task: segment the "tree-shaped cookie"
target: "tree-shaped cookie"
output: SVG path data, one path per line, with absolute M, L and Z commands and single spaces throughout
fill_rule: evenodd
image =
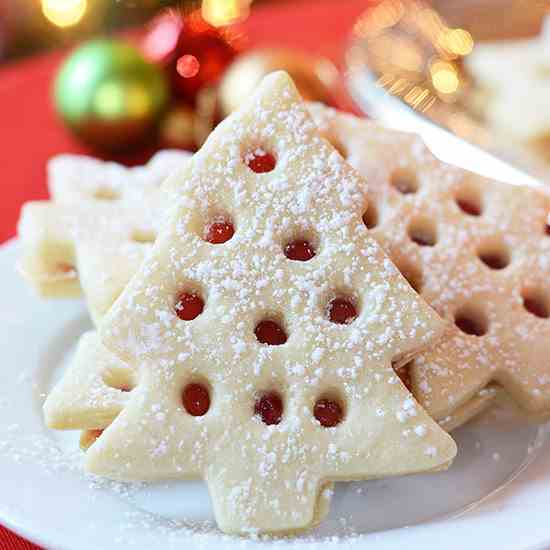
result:
M 414 360 L 410 368 L 411 388 L 417 398 L 436 419 L 444 419 L 468 402 L 490 383 L 501 385 L 517 404 L 531 415 L 550 415 L 550 365 L 547 347 L 550 340 L 550 194 L 543 189 L 515 186 L 493 181 L 439 161 L 429 151 L 418 136 L 383 129 L 370 122 L 317 105 L 311 107 L 314 118 L 328 139 L 337 144 L 350 163 L 369 178 L 369 205 L 364 214 L 365 223 L 412 285 L 449 323 L 447 335 L 438 345 Z
M 416 295 L 363 226 L 364 184 L 331 146 L 321 139 L 286 73 L 268 75 L 249 102 L 219 125 L 181 173 L 168 182 L 173 203 L 149 256 L 101 323 L 100 332 L 103 343 L 137 371 L 137 381 L 121 413 L 87 451 L 86 468 L 94 473 L 120 479 L 144 479 L 204 477 L 209 487 L 218 524 L 226 532 L 278 532 L 304 528 L 312 523 L 321 487 L 330 480 L 364 479 L 439 469 L 448 465 L 457 451 L 454 442 L 417 404 L 393 372 L 391 361 L 402 361 L 430 343 L 440 333 L 441 324 L 430 308 Z
M 124 245 L 128 243 L 127 252 L 132 264 L 128 277 L 135 272 L 134 250 L 150 240 L 154 234 L 156 223 L 164 206 L 158 189 L 167 176 L 189 159 L 190 153 L 175 151 L 162 151 L 154 156 L 146 165 L 133 168 L 128 168 L 112 162 L 105 162 L 83 156 L 71 155 L 59 155 L 48 162 L 48 186 L 52 200 L 27 202 L 22 209 L 18 227 L 22 250 L 19 266 L 22 273 L 40 295 L 50 297 L 62 297 L 79 295 L 77 240 L 93 243 L 101 240 L 112 249 L 116 244 L 120 246 L 119 254 L 103 270 L 118 263 L 121 269 L 113 270 L 113 276 L 126 270 Z

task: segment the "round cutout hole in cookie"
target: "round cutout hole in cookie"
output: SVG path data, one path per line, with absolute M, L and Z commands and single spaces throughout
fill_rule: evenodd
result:
M 410 223 L 407 230 L 409 238 L 414 242 L 420 246 L 434 246 L 437 242 L 437 229 L 434 221 L 426 217 L 423 216 L 414 218 Z
M 335 392 L 331 392 L 320 397 L 315 403 L 313 409 L 313 416 L 323 428 L 331 428 L 335 427 L 343 421 L 345 412 L 344 409 L 343 401 L 339 395 Z
M 208 411 L 210 407 L 210 392 L 208 387 L 205 383 L 193 382 L 185 386 L 182 392 L 182 403 L 186 412 L 192 416 L 204 416 Z
M 471 185 L 465 185 L 456 193 L 455 201 L 459 209 L 465 214 L 469 216 L 476 217 L 481 216 L 483 212 L 483 207 L 481 195 L 478 189 Z
M 418 180 L 416 175 L 413 171 L 405 169 L 398 169 L 392 173 L 390 180 L 390 184 L 400 193 L 405 195 L 409 194 L 413 194 L 417 192 L 419 188 Z
M 266 319 L 257 324 L 254 331 L 257 339 L 261 344 L 278 346 L 285 344 L 288 338 L 286 332 L 281 324 L 274 320 Z
M 235 231 L 233 222 L 229 218 L 220 216 L 212 220 L 205 228 L 203 239 L 210 244 L 222 244 L 230 240 L 234 235 Z
M 277 162 L 276 157 L 270 152 L 260 147 L 255 147 L 257 148 L 251 149 L 244 154 L 243 159 L 245 163 L 253 172 L 261 174 L 270 172 L 275 169 Z
M 373 201 L 369 200 L 367 208 L 364 213 L 362 217 L 363 222 L 367 229 L 374 229 L 379 223 L 379 216 L 377 207 Z
M 501 240 L 497 239 L 488 242 L 479 247 L 478 252 L 478 257 L 486 266 L 492 270 L 500 270 L 506 268 L 510 263 L 511 259 L 508 247 Z
M 332 323 L 339 324 L 350 324 L 358 317 L 358 311 L 354 299 L 348 296 L 337 296 L 330 301 L 327 306 L 327 314 L 328 318 Z
M 290 242 L 285 245 L 284 249 L 284 253 L 286 257 L 290 260 L 295 261 L 299 261 L 303 262 L 308 261 L 314 258 L 316 254 L 315 246 L 308 240 L 302 239 L 298 239 Z
M 455 325 L 464 333 L 468 335 L 480 337 L 486 335 L 489 329 L 489 322 L 487 317 L 483 310 L 477 305 L 466 305 L 459 309 L 455 314 Z
M 191 291 L 187 292 L 183 291 L 178 296 L 174 308 L 175 312 L 180 319 L 186 321 L 190 321 L 195 319 L 203 312 L 205 303 L 200 294 Z
M 548 319 L 550 316 L 550 294 L 549 292 L 527 287 L 522 293 L 523 305 L 526 311 L 532 315 L 541 319 Z
M 256 399 L 254 407 L 254 414 L 260 418 L 265 425 L 276 425 L 280 423 L 283 415 L 283 402 L 279 393 L 274 391 L 263 393 L 263 394 Z

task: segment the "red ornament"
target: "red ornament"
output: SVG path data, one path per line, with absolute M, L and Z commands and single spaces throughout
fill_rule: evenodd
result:
M 154 19 L 149 31 L 142 41 L 142 48 L 146 56 L 153 62 L 163 64 L 171 81 L 173 92 L 194 105 L 198 91 L 204 88 L 217 85 L 221 77 L 240 49 L 236 36 L 227 28 L 217 28 L 209 24 L 203 19 L 199 9 L 185 15 L 171 9 Z

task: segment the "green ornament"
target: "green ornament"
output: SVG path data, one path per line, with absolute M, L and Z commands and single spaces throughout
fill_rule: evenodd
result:
M 167 79 L 160 68 L 146 61 L 138 49 L 121 41 L 103 39 L 89 42 L 75 50 L 62 65 L 55 82 L 55 103 L 58 112 L 66 124 L 85 141 L 99 148 L 107 150 L 118 150 L 128 148 L 154 135 L 154 128 L 167 104 L 169 95 Z

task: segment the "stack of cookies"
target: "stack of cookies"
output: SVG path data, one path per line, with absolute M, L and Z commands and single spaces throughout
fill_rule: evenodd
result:
M 81 431 L 86 470 L 115 480 L 142 480 L 203 478 L 208 484 L 218 526 L 227 533 L 286 533 L 310 528 L 321 520 L 329 508 L 332 481 L 364 479 L 442 470 L 451 464 L 457 449 L 448 432 L 487 408 L 499 393 L 505 393 L 531 417 L 550 414 L 550 367 L 542 347 L 550 335 L 550 227 L 550 197 L 537 190 L 503 185 L 436 161 L 418 137 L 382 129 L 366 121 L 302 101 L 288 75 L 279 71 L 266 77 L 253 96 L 216 128 L 198 153 L 162 152 L 144 167 L 130 169 L 81 157 L 58 157 L 49 164 L 52 200 L 26 204 L 18 227 L 24 250 L 19 267 L 42 296 L 85 295 L 96 330 L 82 336 L 72 363 L 43 406 L 48 427 Z

